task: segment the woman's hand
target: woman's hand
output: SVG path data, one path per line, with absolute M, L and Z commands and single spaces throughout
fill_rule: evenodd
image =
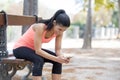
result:
M 60 64 L 65 63 L 69 63 L 70 62 L 70 58 L 67 58 L 62 55 L 58 56 L 57 57 L 57 62 L 62 63 Z

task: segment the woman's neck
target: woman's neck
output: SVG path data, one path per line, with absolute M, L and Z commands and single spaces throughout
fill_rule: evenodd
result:
M 54 31 L 51 29 L 52 30 L 47 30 L 45 36 L 45 38 L 49 38 L 53 36 L 54 35 Z

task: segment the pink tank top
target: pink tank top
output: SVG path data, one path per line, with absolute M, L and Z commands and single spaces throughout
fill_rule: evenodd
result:
M 22 46 L 30 48 L 34 50 L 34 31 L 31 26 L 23 35 L 24 36 L 21 36 L 19 40 L 15 43 L 14 48 L 14 49 L 20 47 L 24 47 Z M 42 39 L 42 43 L 47 43 L 53 39 L 56 35 L 55 34 L 51 37 L 46 39 L 45 36 L 45 35 L 47 31 L 46 30 L 43 32 Z

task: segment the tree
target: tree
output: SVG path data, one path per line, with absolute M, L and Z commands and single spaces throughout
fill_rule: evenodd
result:
M 24 6 L 23 15 L 33 15 L 31 16 L 36 15 L 38 14 L 38 0 L 24 0 Z M 24 34 L 24 32 L 30 27 L 28 26 L 23 26 L 22 29 L 22 34 Z
M 91 43 L 92 35 L 91 30 L 92 32 L 92 15 L 91 4 L 91 0 L 89 0 L 88 3 L 88 8 L 87 19 L 87 23 L 85 29 L 84 40 L 83 47 L 81 48 L 86 48 L 87 49 L 91 48 Z
M 120 0 L 118 0 L 118 25 L 119 29 L 118 34 L 118 38 L 120 38 Z
M 87 16 L 87 20 L 84 32 L 84 42 L 82 48 L 86 49 L 90 49 L 91 48 L 92 38 L 92 11 L 93 7 L 95 7 L 93 8 L 97 11 L 98 10 L 103 6 L 108 10 L 110 10 L 112 8 L 113 10 L 114 6 L 114 3 L 113 2 L 109 0 L 88 0 L 88 9 Z M 92 4 L 91 6 L 92 2 L 93 1 L 95 1 L 94 5 L 96 6 L 93 6 L 92 8 Z M 119 0 L 119 1 L 120 1 L 120 0 Z

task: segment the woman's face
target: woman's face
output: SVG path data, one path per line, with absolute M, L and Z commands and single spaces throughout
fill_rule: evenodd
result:
M 53 29 L 55 34 L 58 35 L 62 34 L 65 30 L 66 32 L 66 30 L 68 27 L 57 24 L 53 26 L 55 27 Z

